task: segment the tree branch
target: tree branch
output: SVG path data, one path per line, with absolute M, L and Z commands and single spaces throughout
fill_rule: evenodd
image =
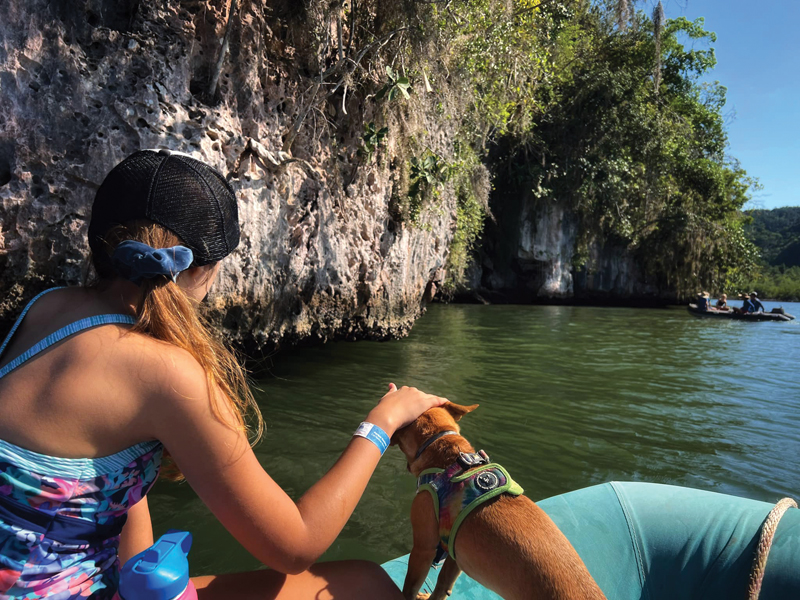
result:
M 235 14 L 238 7 L 238 0 L 231 0 L 228 15 L 224 36 L 217 60 L 209 85 L 207 93 L 210 103 L 216 95 L 219 77 L 224 64 L 225 57 L 227 53 L 229 45 L 229 39 Z
M 340 71 L 340 69 L 349 63 L 351 64 L 343 74 L 336 84 L 333 90 L 327 97 L 335 93 L 343 83 L 346 76 L 354 71 L 358 67 L 360 62 L 366 54 L 377 46 L 381 47 L 387 43 L 390 39 L 398 33 L 407 30 L 409 27 L 402 27 L 391 32 L 385 36 L 372 42 L 363 48 L 358 54 L 355 59 L 345 57 L 327 70 L 321 73 L 315 81 L 310 99 L 303 111 L 293 124 L 284 142 L 282 149 L 285 153 L 289 151 L 302 125 L 313 105 L 320 88 L 330 76 Z

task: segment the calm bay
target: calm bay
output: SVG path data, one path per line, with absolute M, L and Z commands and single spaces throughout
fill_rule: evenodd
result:
M 479 403 L 480 407 L 461 421 L 463 435 L 506 467 L 534 500 L 612 480 L 648 481 L 693 487 L 773 502 L 800 493 L 800 320 L 786 323 L 748 323 L 695 318 L 683 308 L 643 309 L 548 306 L 433 305 L 414 327 L 409 338 L 390 342 L 340 342 L 280 352 L 271 359 L 270 374 L 258 381 L 256 393 L 269 429 L 255 452 L 271 476 L 296 499 L 330 467 L 349 440 L 353 430 L 383 394 L 389 382 L 415 386 L 462 404 Z M 361 558 L 382 561 L 407 553 L 412 545 L 408 513 L 416 485 L 398 448 L 389 448 L 351 520 L 324 559 Z M 224 530 L 186 484 L 159 483 L 149 496 L 157 536 L 170 528 L 191 530 L 196 540 L 189 560 L 194 574 L 258 569 L 259 564 Z M 787 312 L 800 318 L 800 303 L 782 303 Z

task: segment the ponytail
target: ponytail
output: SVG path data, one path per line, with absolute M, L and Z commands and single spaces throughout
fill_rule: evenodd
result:
M 196 303 L 169 276 L 158 276 L 141 282 L 142 293 L 136 308 L 137 322 L 131 330 L 174 345 L 189 352 L 198 362 L 206 373 L 211 401 L 212 413 L 222 421 L 220 407 L 227 403 L 238 420 L 231 426 L 246 433 L 250 431 L 253 444 L 263 435 L 264 425 L 263 418 L 248 384 L 245 372 L 233 353 L 213 331 Z M 127 225 L 114 227 L 104 237 L 106 252 L 93 254 L 92 261 L 99 280 L 107 280 L 118 276 L 111 261 L 111 255 L 119 243 L 126 240 L 138 241 L 155 248 L 168 248 L 182 243 L 179 237 L 169 230 L 152 222 L 138 221 Z M 179 469 L 165 453 L 164 476 L 174 480 L 182 479 Z

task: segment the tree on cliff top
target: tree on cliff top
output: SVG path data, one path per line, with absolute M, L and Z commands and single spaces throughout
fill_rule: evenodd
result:
M 713 48 L 698 49 L 693 46 L 716 41 L 715 35 L 705 30 L 702 18 L 692 22 L 682 18 L 666 21 L 661 29 L 641 12 L 634 15 L 623 32 L 618 26 L 618 10 L 587 2 L 559 32 L 553 59 L 551 83 L 536 90 L 540 113 L 530 130 L 518 138 L 516 150 L 506 158 L 519 177 L 519 157 L 525 157 L 524 178 L 542 201 L 566 202 L 581 218 L 582 249 L 594 240 L 634 251 L 648 280 L 662 289 L 688 293 L 699 287 L 722 289 L 734 285 L 753 265 L 758 253 L 743 234 L 741 210 L 754 183 L 736 161 L 726 154 L 727 136 L 721 111 L 725 103 L 725 88 L 719 84 L 699 81 L 716 64 Z M 574 261 L 579 268 L 587 260 L 580 247 Z M 691 40 L 691 48 L 681 43 L 681 38 Z

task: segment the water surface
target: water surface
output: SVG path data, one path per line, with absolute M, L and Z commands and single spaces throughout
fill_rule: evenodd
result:
M 505 466 L 533 500 L 612 480 L 648 481 L 688 486 L 774 502 L 786 495 L 798 496 L 800 465 L 800 323 L 747 323 L 694 318 L 681 308 L 659 310 L 587 307 L 434 305 L 415 325 L 408 339 L 390 342 L 337 342 L 314 348 L 282 352 L 273 358 L 272 375 L 259 381 L 258 398 L 268 424 L 266 438 L 255 450 L 269 474 L 296 499 L 333 464 L 354 430 L 383 393 L 389 381 L 414 386 L 464 404 L 480 403 L 480 407 L 461 421 L 464 436 Z M 363 558 L 383 561 L 408 552 L 412 544 L 408 514 L 416 485 L 398 448 L 388 449 L 354 515 L 324 559 Z M 257 568 L 258 564 L 220 525 L 186 485 L 159 483 L 149 497 L 157 535 L 173 527 L 190 530 L 196 538 L 191 560 L 193 573 L 225 572 Z M 800 317 L 800 304 L 784 303 L 787 312 Z

